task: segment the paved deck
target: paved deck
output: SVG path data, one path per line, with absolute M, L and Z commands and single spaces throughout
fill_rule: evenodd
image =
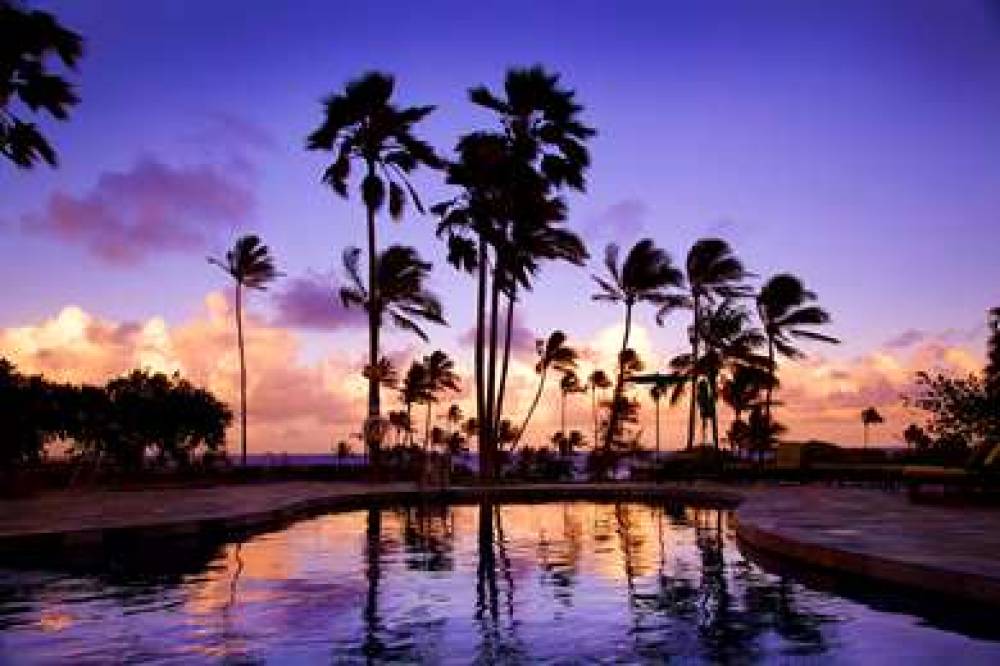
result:
M 736 512 L 737 531 L 742 540 L 752 547 L 786 559 L 796 560 L 837 572 L 863 576 L 934 593 L 969 599 L 1000 606 L 1000 509 L 993 507 L 936 506 L 910 503 L 904 493 L 821 486 L 778 487 L 750 494 Z

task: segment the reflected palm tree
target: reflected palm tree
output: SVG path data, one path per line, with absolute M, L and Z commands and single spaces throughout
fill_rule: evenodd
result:
M 379 585 L 381 577 L 381 509 L 372 507 L 367 510 L 366 523 L 365 558 L 365 576 L 367 584 L 367 590 L 366 599 L 363 610 L 363 621 L 365 634 L 362 648 L 363 652 L 369 660 L 380 655 L 385 647 L 381 639 L 382 622 L 379 614 Z
M 834 344 L 839 343 L 838 339 L 812 331 L 812 327 L 824 325 L 830 322 L 830 317 L 826 310 L 814 304 L 817 298 L 815 293 L 806 289 L 801 279 L 789 274 L 778 274 L 769 279 L 761 289 L 756 298 L 757 310 L 767 338 L 771 372 L 776 375 L 776 353 L 790 359 L 802 358 L 805 354 L 793 344 L 798 338 Z M 766 402 L 766 414 L 770 417 L 772 404 L 772 392 L 777 380 L 767 387 Z
M 657 322 L 662 322 L 668 312 L 684 303 L 682 296 L 674 291 L 683 285 L 683 274 L 675 267 L 669 253 L 655 246 L 653 240 L 648 238 L 640 241 L 630 250 L 623 263 L 619 264 L 619 245 L 612 243 L 606 247 L 605 258 L 606 276 L 592 275 L 600 290 L 592 296 L 593 300 L 614 303 L 621 303 L 624 307 L 624 332 L 618 362 L 618 370 L 605 439 L 605 447 L 610 449 L 620 419 L 626 369 L 623 361 L 631 334 L 633 310 L 638 303 L 650 303 L 658 308 Z
M 235 313 L 240 369 L 240 430 L 241 464 L 246 466 L 247 442 L 246 430 L 247 418 L 246 401 L 247 386 L 243 324 L 243 288 L 261 291 L 266 290 L 268 284 L 282 275 L 275 267 L 274 260 L 267 245 L 263 244 L 258 236 L 250 234 L 240 237 L 222 259 L 209 257 L 209 263 L 217 266 L 229 275 L 235 283 Z
M 395 86 L 393 76 L 380 72 L 370 72 L 347 83 L 344 90 L 325 98 L 323 119 L 319 127 L 307 137 L 307 149 L 332 153 L 333 161 L 323 172 L 322 181 L 342 197 L 348 197 L 348 184 L 353 163 L 360 163 L 364 169 L 360 190 L 367 214 L 367 248 L 368 274 L 367 289 L 363 288 L 359 276 L 355 285 L 367 293 L 366 299 L 377 306 L 368 308 L 369 340 L 368 365 L 375 365 L 379 356 L 379 337 L 383 311 L 381 304 L 389 301 L 383 293 L 385 286 L 380 280 L 382 268 L 376 237 L 376 214 L 385 205 L 387 182 L 389 214 L 394 219 L 401 218 L 408 198 L 422 214 L 423 206 L 409 179 L 410 174 L 422 166 L 436 169 L 444 166 L 430 145 L 415 137 L 414 128 L 434 110 L 433 106 L 398 107 L 391 101 Z M 377 467 L 379 442 L 375 441 L 378 429 L 373 427 L 380 418 L 380 384 L 369 378 L 368 421 L 365 428 L 366 448 L 373 452 L 373 461 Z

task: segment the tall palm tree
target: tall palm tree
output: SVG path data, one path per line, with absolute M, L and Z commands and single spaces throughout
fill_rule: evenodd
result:
M 438 400 L 437 395 L 444 391 L 458 392 L 460 389 L 459 378 L 454 369 L 454 362 L 446 353 L 440 350 L 436 350 L 431 354 L 424 357 L 423 364 L 426 370 L 426 378 L 429 395 L 426 404 L 427 409 L 425 431 L 425 447 L 429 442 L 429 437 L 432 414 L 432 404 Z
M 596 446 L 599 438 L 598 433 L 599 429 L 597 403 L 597 390 L 603 391 L 611 387 L 612 383 L 606 372 L 600 369 L 594 369 L 588 377 L 587 386 L 591 392 L 592 413 L 594 424 L 594 445 Z
M 589 158 L 585 143 L 595 132 L 580 121 L 581 106 L 575 101 L 575 92 L 559 87 L 559 77 L 539 67 L 510 69 L 506 75 L 503 92 L 495 93 L 482 86 L 470 90 L 470 100 L 496 114 L 500 131 L 467 135 L 458 142 L 459 159 L 449 170 L 448 183 L 464 188 L 461 196 L 435 208 L 442 217 L 439 235 L 448 237 L 449 259 L 458 268 L 478 272 L 476 358 L 477 407 L 483 456 L 482 475 L 485 480 L 496 475 L 491 455 L 502 418 L 517 292 L 528 290 L 542 260 L 563 260 L 582 265 L 587 255 L 581 239 L 558 225 L 565 221 L 565 205 L 557 193 L 564 188 L 583 190 Z M 505 323 L 500 324 L 501 295 L 506 302 Z M 492 283 L 488 285 L 488 266 L 492 265 Z
M 80 35 L 66 28 L 50 13 L 22 8 L 21 3 L 0 0 L 0 106 L 0 154 L 21 169 L 30 169 L 41 160 L 54 167 L 58 164 L 56 152 L 34 123 L 26 119 L 23 112 L 35 113 L 42 111 L 59 120 L 67 119 L 70 108 L 80 102 L 72 84 L 49 68 L 49 61 L 54 55 L 65 67 L 74 69 L 83 52 L 83 41 Z
M 830 317 L 826 310 L 814 304 L 817 298 L 815 293 L 806 289 L 800 279 L 790 274 L 778 274 L 769 279 L 761 289 L 756 298 L 757 311 L 767 337 L 768 351 L 772 372 L 776 374 L 776 353 L 790 359 L 800 358 L 805 355 L 793 344 L 799 338 L 834 344 L 839 343 L 838 339 L 815 332 L 809 328 L 829 323 Z M 770 416 L 772 404 L 772 386 L 767 388 L 765 412 Z
M 867 447 L 869 440 L 869 426 L 883 423 L 884 419 L 875 407 L 870 406 L 861 412 L 861 419 L 863 424 L 864 434 L 864 446 Z
M 268 284 L 282 275 L 276 268 L 268 246 L 264 245 L 258 236 L 250 234 L 239 237 L 223 259 L 209 257 L 208 261 L 228 274 L 235 281 L 235 312 L 240 368 L 240 395 L 241 409 L 240 420 L 241 464 L 246 465 L 247 442 L 246 431 L 247 414 L 246 407 L 246 374 L 242 308 L 243 308 L 243 288 L 261 291 L 266 290 Z
M 658 323 L 671 310 L 684 304 L 683 296 L 673 290 L 683 287 L 683 274 L 675 267 L 669 253 L 655 246 L 653 240 L 647 238 L 636 243 L 619 266 L 619 246 L 613 242 L 606 247 L 605 258 L 607 276 L 592 276 L 599 288 L 598 293 L 592 296 L 593 300 L 624 304 L 624 331 L 618 365 L 617 379 L 611 404 L 605 447 L 610 448 L 620 414 L 626 369 L 623 361 L 631 333 L 633 310 L 638 303 L 648 303 L 658 308 Z
M 574 370 L 563 371 L 563 375 L 560 381 L 561 405 L 561 432 L 565 438 L 566 432 L 566 401 L 568 396 L 572 393 L 580 393 L 586 391 L 586 387 L 582 385 Z
M 348 197 L 348 184 L 353 162 L 364 167 L 360 189 L 367 215 L 368 292 L 373 303 L 383 302 L 382 285 L 379 281 L 379 254 L 376 236 L 376 215 L 386 202 L 386 186 L 388 182 L 388 205 L 390 217 L 401 218 L 408 198 L 422 214 L 423 206 L 408 177 L 419 167 L 441 168 L 443 164 L 430 145 L 415 136 L 414 128 L 434 110 L 434 106 L 397 107 L 391 100 L 395 86 L 393 76 L 380 72 L 368 72 L 359 78 L 348 82 L 343 92 L 332 94 L 324 100 L 323 122 L 307 137 L 307 149 L 332 153 L 333 161 L 323 172 L 322 181 L 342 197 Z M 376 467 L 378 448 L 375 439 L 380 418 L 380 384 L 374 380 L 369 380 L 366 444 L 375 454 Z M 375 364 L 379 356 L 379 337 L 381 320 L 378 308 L 369 308 L 369 364 Z
M 539 357 L 534 370 L 539 376 L 539 384 L 532 402 L 512 444 L 511 451 L 518 445 L 520 438 L 526 430 L 541 397 L 549 369 L 554 369 L 561 372 L 567 372 L 575 369 L 578 356 L 576 350 L 566 344 L 566 336 L 560 329 L 551 333 L 547 339 L 536 340 L 536 352 Z
M 750 276 L 727 242 L 717 238 L 706 238 L 697 241 L 688 252 L 685 267 L 689 300 L 688 305 L 693 310 L 693 324 L 690 330 L 691 358 L 693 363 L 697 364 L 700 351 L 701 320 L 706 306 L 711 306 L 719 298 L 736 298 L 748 296 L 751 292 L 745 281 Z M 698 374 L 691 374 L 687 449 L 693 447 Z

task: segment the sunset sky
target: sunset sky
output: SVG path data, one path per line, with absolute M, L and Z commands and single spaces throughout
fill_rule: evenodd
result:
M 491 127 L 489 117 L 465 100 L 470 85 L 499 86 L 507 66 L 543 63 L 579 93 L 586 121 L 596 128 L 587 194 L 570 196 L 570 221 L 598 260 L 610 239 L 626 245 L 649 235 L 679 258 L 699 236 L 723 235 L 758 275 L 793 271 L 821 296 L 842 346 L 809 348 L 809 361 L 782 367 L 784 409 L 779 414 L 795 437 L 822 436 L 851 444 L 861 441 L 860 409 L 872 403 L 890 417 L 875 439 L 894 442 L 910 417 L 898 405 L 915 369 L 937 367 L 970 372 L 983 364 L 987 308 L 1000 304 L 1000 7 L 983 1 L 834 2 L 444 2 L 379 3 L 78 0 L 29 4 L 52 11 L 87 40 L 77 82 L 82 101 L 69 123 L 44 123 L 61 156 L 60 168 L 20 172 L 0 163 L 0 277 L 6 286 L 0 309 L 0 351 L 24 369 L 73 380 L 100 381 L 135 366 L 180 370 L 232 400 L 237 369 L 227 281 L 204 257 L 222 253 L 239 233 L 255 230 L 272 247 L 286 278 L 250 304 L 251 450 L 322 451 L 356 427 L 362 415 L 363 318 L 333 302 L 344 247 L 363 243 L 364 212 L 358 200 L 344 201 L 318 183 L 324 157 L 304 151 L 304 137 L 320 122 L 320 99 L 367 69 L 394 72 L 399 103 L 437 104 L 421 134 L 447 155 L 461 132 Z M 583 373 L 595 362 L 608 369 L 620 334 L 620 311 L 589 300 L 596 261 L 585 269 L 547 266 L 521 312 L 513 392 L 515 419 L 532 389 L 531 339 L 559 327 L 584 351 Z M 432 219 L 411 215 L 398 224 L 381 220 L 382 243 L 411 243 L 436 263 L 432 286 L 443 298 L 450 327 L 433 329 L 431 347 L 394 330 L 385 336 L 385 349 L 401 363 L 441 346 L 469 369 L 474 283 L 445 265 Z M 683 350 L 684 314 L 657 328 L 649 311 L 641 312 L 635 345 L 655 365 Z M 416 178 L 426 201 L 448 195 L 437 174 Z M 574 425 L 589 433 L 589 403 L 580 397 L 570 409 Z M 681 409 L 666 412 L 671 447 L 680 446 Z M 546 438 L 556 420 L 550 408 L 532 431 Z

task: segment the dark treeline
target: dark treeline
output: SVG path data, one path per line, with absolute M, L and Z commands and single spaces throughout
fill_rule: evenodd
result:
M 153 466 L 184 468 L 197 463 L 210 464 L 223 454 L 226 429 L 232 421 L 231 411 L 208 391 L 194 386 L 178 375 L 136 370 L 100 386 L 52 382 L 39 375 L 22 375 L 8 360 L 0 359 L 0 421 L 3 425 L 3 441 L 0 447 L 0 474 L 44 461 L 49 443 L 64 442 L 74 457 L 95 467 L 107 466 L 129 472 Z

